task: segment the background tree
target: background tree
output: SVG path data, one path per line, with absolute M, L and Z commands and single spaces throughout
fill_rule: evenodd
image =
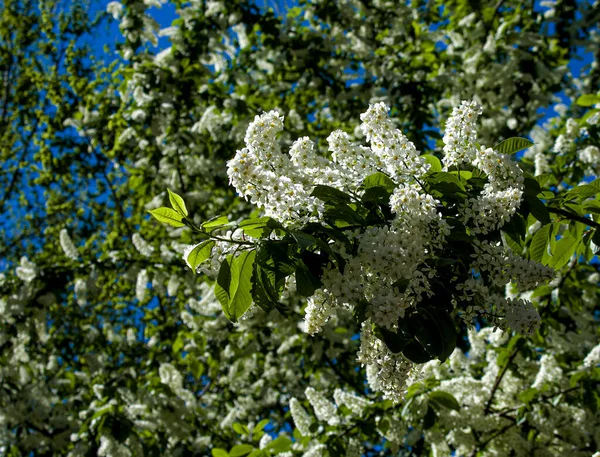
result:
M 5 2 L 2 10 L 1 66 L 4 82 L 2 100 L 3 264 L 0 340 L 0 450 L 8 455 L 181 455 L 258 455 L 428 455 L 489 455 L 500 452 L 521 455 L 591 455 L 598 446 L 598 264 L 589 261 L 598 217 L 596 196 L 584 193 L 555 204 L 544 227 L 528 219 L 529 234 L 522 244 L 527 256 L 540 255 L 533 242 L 543 235 L 552 252 L 565 251 L 558 279 L 533 292 L 544 324 L 532 339 L 463 328 L 459 348 L 444 365 L 429 364 L 402 404 L 396 406 L 365 386 L 365 372 L 355 363 L 358 329 L 350 313 L 335 315 L 319 334 L 311 338 L 300 329 L 305 304 L 294 294 L 281 298 L 286 312 L 255 310 L 234 326 L 223 315 L 205 277 L 192 275 L 182 259 L 183 248 L 196 241 L 188 229 L 165 227 L 150 219 L 146 211 L 168 205 L 167 188 L 181 194 L 197 225 L 223 212 L 236 221 L 254 211 L 229 188 L 224 164 L 242 147 L 245 130 L 255 115 L 277 107 L 286 117 L 282 145 L 308 134 L 326 154 L 325 139 L 337 127 L 359 137 L 358 118 L 371 102 L 386 101 L 398 126 L 421 150 L 441 154 L 440 130 L 452 107 L 462 99 L 476 99 L 485 109 L 478 131 L 483 143 L 492 144 L 510 136 L 531 136 L 537 144 L 520 162 L 525 169 L 540 176 L 541 186 L 559 197 L 583 180 L 598 175 L 597 99 L 589 96 L 598 89 L 596 11 L 590 3 L 559 2 L 549 7 L 509 1 L 486 6 L 468 3 L 304 2 L 277 13 L 247 1 L 176 3 L 177 16 L 171 27 L 161 29 L 150 13 L 158 3 L 132 1 L 108 5 L 121 30 L 120 57 L 94 55 L 85 41 L 90 32 L 100 33 L 85 4 Z M 567 107 L 546 130 L 535 126 L 561 90 L 571 102 L 584 93 L 589 97 Z M 596 53 L 580 79 L 573 77 L 567 64 L 588 49 Z M 155 47 L 160 35 L 169 45 L 160 51 Z

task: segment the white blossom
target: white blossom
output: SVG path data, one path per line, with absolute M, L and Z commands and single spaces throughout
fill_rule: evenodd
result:
M 16 269 L 16 273 L 17 277 L 27 283 L 32 282 L 36 278 L 37 274 L 37 269 L 35 264 L 27 259 L 24 255 L 20 260 L 20 265 Z
M 79 258 L 79 254 L 67 230 L 65 229 L 61 229 L 59 237 L 61 247 L 63 251 L 68 258 L 72 260 L 76 260 Z
M 149 278 L 148 274 L 146 269 L 141 269 L 137 276 L 135 291 L 137 299 L 141 302 L 145 300 L 147 289 L 147 285 Z

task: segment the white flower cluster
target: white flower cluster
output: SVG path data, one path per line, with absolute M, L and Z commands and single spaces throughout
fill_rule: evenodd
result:
M 588 165 L 587 173 L 591 175 L 598 175 L 600 171 L 600 148 L 594 145 L 589 145 L 584 148 L 578 151 L 579 160 L 584 164 Z
M 475 252 L 472 256 L 474 260 L 470 267 L 476 272 L 488 274 L 488 280 L 494 285 L 501 287 L 506 285 L 513 279 L 516 283 L 520 291 L 524 291 L 532 289 L 542 282 L 553 279 L 555 274 L 553 269 L 534 261 L 525 259 L 505 250 L 500 242 L 494 243 L 483 241 L 475 240 L 474 243 Z
M 427 264 L 428 258 L 444 248 L 445 239 L 452 230 L 439 211 L 442 203 L 424 191 L 421 180 L 431 167 L 414 146 L 394 125 L 387 115 L 388 107 L 378 102 L 361 115 L 361 130 L 370 146 L 357 145 L 346 132 L 336 131 L 327 138 L 331 160 L 319 155 L 313 142 L 305 136 L 294 142 L 288 154 L 283 153 L 276 137 L 283 129 L 284 119 L 278 112 L 272 111 L 256 117 L 246 132 L 245 145 L 226 166 L 230 181 L 239 194 L 288 227 L 300 227 L 309 222 L 323 221 L 324 203 L 310 194 L 315 185 L 326 185 L 350 194 L 361 195 L 360 186 L 366 177 L 376 172 L 384 172 L 396 185 L 388 203 L 394 216 L 388 225 L 345 231 L 348 238 L 357 248 L 350 254 L 342 244 L 334 243 L 329 245 L 345 263 L 343 273 L 331 263 L 325 270 L 321 279 L 324 286 L 307 300 L 305 330 L 311 335 L 317 333 L 338 308 L 350 309 L 359 304 L 367 304 L 368 323 L 363 329 L 359 359 L 377 379 L 377 388 L 396 401 L 401 397 L 407 379 L 415 375 L 413 364 L 401 356 L 393 354 L 369 330 L 372 324 L 393 330 L 409 308 L 417 308 L 423 298 L 433 296 L 430 281 L 438 272 Z M 460 209 L 461 218 L 472 234 L 485 234 L 499 228 L 511 218 L 520 205 L 523 189 L 523 173 L 510 157 L 477 144 L 476 120 L 483 110 L 474 102 L 463 102 L 453 112 L 446 125 L 443 165 L 446 171 L 466 163 L 484 173 L 488 179 L 480 195 L 467 201 Z M 507 324 L 526 333 L 534 331 L 540 319 L 532 305 L 518 298 L 508 302 L 503 296 L 492 294 L 480 279 L 471 278 L 462 287 L 465 300 L 470 301 L 477 293 L 486 304 L 474 303 L 469 306 L 464 316 L 469 323 L 478 311 L 491 316 L 494 323 L 505 328 Z M 503 252 L 502 247 L 478 244 L 478 256 L 472 267 L 479 273 L 489 273 L 492 285 L 503 285 L 514 279 L 521 288 L 528 289 L 551 276 L 551 271 L 540 265 Z M 210 266 L 201 268 L 215 275 L 223 256 L 233 248 L 217 242 Z
M 356 190 L 365 178 L 376 171 L 383 171 L 396 180 L 407 179 L 411 182 L 429 169 L 424 159 L 420 158 L 414 145 L 399 130 L 395 129 L 387 114 L 388 109 L 382 102 L 371 106 L 367 112 L 361 115 L 361 127 L 371 145 L 370 148 L 355 144 L 345 132 L 335 131 L 327 139 L 333 161 L 317 155 L 314 143 L 306 137 L 300 138 L 292 145 L 289 155 L 283 154 L 276 138 L 277 134 L 283 130 L 283 117 L 274 110 L 255 118 L 248 128 L 245 138 L 246 147 L 238 151 L 233 159 L 228 162 L 228 175 L 231 183 L 241 195 L 263 209 L 267 215 L 275 218 L 289 226 L 298 226 L 308 222 L 321 220 L 323 204 L 310 194 L 314 185 L 326 185 L 344 190 Z
M 132 236 L 132 242 L 137 251 L 142 255 L 146 257 L 151 256 L 155 248 L 149 244 L 140 234 L 136 232 Z
M 444 145 L 444 168 L 446 171 L 449 167 L 474 162 L 478 148 L 477 143 L 476 121 L 478 117 L 483 111 L 481 107 L 474 102 L 463 101 L 459 106 L 453 109 L 452 115 L 446 123 L 445 132 L 443 139 Z
M 301 404 L 299 400 L 295 398 L 292 398 L 289 403 L 291 415 L 295 425 L 298 430 L 302 435 L 307 436 L 311 434 L 310 430 L 310 426 L 312 422 L 312 418 L 310 416 Z
M 555 153 L 560 154 L 568 153 L 575 143 L 575 141 L 580 133 L 580 128 L 577 122 L 573 119 L 568 119 L 566 124 L 566 128 L 565 133 L 559 135 L 556 140 L 553 149 Z
M 68 258 L 72 260 L 76 260 L 80 257 L 76 247 L 73 242 L 67 230 L 62 228 L 59 235 L 60 244 L 63 251 Z
M 401 401 L 404 396 L 407 385 L 411 383 L 419 377 L 420 370 L 417 365 L 408 360 L 401 354 L 393 354 L 382 341 L 373 334 L 371 321 L 368 320 L 362 323 L 361 336 L 361 343 L 358 355 L 358 361 L 363 365 L 367 365 L 367 379 L 372 390 L 377 391 L 382 391 L 385 397 L 395 402 Z
M 331 425 L 335 425 L 339 422 L 339 418 L 337 416 L 337 409 L 336 405 L 327 399 L 323 394 L 312 387 L 308 387 L 305 391 L 306 396 L 314 410 L 316 418 Z
M 494 324 L 502 329 L 511 328 L 523 334 L 531 334 L 539 327 L 540 317 L 530 301 L 514 297 L 509 297 L 491 292 L 489 287 L 483 282 L 482 273 L 489 285 L 499 287 L 515 284 L 522 291 L 533 289 L 539 284 L 554 277 L 554 270 L 533 261 L 524 259 L 504 250 L 500 243 L 494 243 L 476 240 L 474 243 L 475 253 L 471 255 L 474 259 L 470 266 L 472 277 L 456 287 L 463 292 L 462 299 L 471 303 L 463 317 L 469 323 L 476 314 L 486 314 Z
M 445 155 L 443 159 L 444 169 L 448 170 L 451 166 L 459 166 L 464 163 L 469 163 L 485 173 L 489 179 L 481 193 L 477 198 L 470 198 L 467 204 L 463 206 L 462 211 L 463 223 L 472 225 L 472 232 L 486 234 L 503 226 L 514 214 L 520 205 L 523 189 L 523 180 L 522 171 L 508 156 L 498 153 L 492 148 L 486 148 L 478 144 L 475 123 L 482 110 L 476 103 L 463 101 L 460 106 L 456 107 L 446 125 L 446 131 L 443 139 Z

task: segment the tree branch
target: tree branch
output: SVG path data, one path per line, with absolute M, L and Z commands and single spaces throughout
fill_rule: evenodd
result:
M 594 221 L 583 216 L 580 216 L 569 211 L 560 208 L 548 207 L 548 211 L 555 214 L 564 216 L 569 219 L 574 221 L 579 222 L 594 228 L 600 229 L 600 224 Z
M 487 415 L 490 411 L 491 406 L 496 392 L 502 379 L 506 372 L 509 366 L 516 356 L 518 352 L 518 348 L 516 348 L 511 355 L 508 360 L 506 364 L 500 372 L 498 373 L 491 391 L 490 397 L 487 402 L 484 409 L 484 414 Z

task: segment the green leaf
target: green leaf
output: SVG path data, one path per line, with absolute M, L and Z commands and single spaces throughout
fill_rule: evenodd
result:
M 431 356 L 421 344 L 416 341 L 412 341 L 403 349 L 402 353 L 406 358 L 415 363 L 425 363 L 435 358 Z
M 179 354 L 181 349 L 184 347 L 185 343 L 184 339 L 182 335 L 183 334 L 179 334 L 176 339 L 172 346 L 172 352 L 175 354 Z
M 522 254 L 524 246 L 524 239 L 526 230 L 524 217 L 517 213 L 512 217 L 510 221 L 503 226 L 501 231 L 504 244 L 510 248 L 514 252 L 519 255 Z
M 244 251 L 236 257 L 231 258 L 230 262 L 230 278 L 228 294 L 228 303 L 223 308 L 224 313 L 227 318 L 235 323 L 247 310 L 251 306 L 252 302 L 251 288 L 252 288 L 251 280 L 253 269 L 253 265 L 256 255 L 256 249 L 249 251 Z
M 599 189 L 600 189 L 600 178 L 598 178 L 588 184 L 595 187 Z
M 231 265 L 230 267 L 231 256 L 229 256 L 223 260 L 220 267 L 214 291 L 217 298 L 221 305 L 224 310 L 229 306 L 230 295 L 231 275 Z
M 313 248 L 317 246 L 319 240 L 313 236 L 309 234 L 302 231 L 292 231 L 291 234 L 298 244 L 299 247 L 304 250 Z
M 286 452 L 291 449 L 292 441 L 288 438 L 284 436 L 280 436 L 272 441 L 266 445 L 264 449 L 276 453 Z
M 239 457 L 244 456 L 248 454 L 254 450 L 254 447 L 248 444 L 238 444 L 240 445 L 235 445 L 230 451 L 229 453 L 230 457 Z
M 530 214 L 543 224 L 545 225 L 551 223 L 550 215 L 546 207 L 537 197 L 533 197 L 528 195 L 525 199 L 527 203 L 529 208 Z
M 385 344 L 391 352 L 396 354 L 402 352 L 408 344 L 414 341 L 412 337 L 403 333 L 399 328 L 397 333 L 387 329 L 383 327 L 376 327 L 376 334 Z
M 382 187 L 371 187 L 366 189 L 364 193 L 361 198 L 361 202 L 372 202 L 380 205 L 385 204 L 383 205 L 388 205 L 391 194 L 386 188 Z
M 551 230 L 551 226 L 552 225 L 548 224 L 539 229 L 534 235 L 531 241 L 529 249 L 529 258 L 534 261 L 541 262 L 544 256 L 544 254 L 547 250 L 550 239 Z
M 202 228 L 206 230 L 214 229 L 220 227 L 227 225 L 229 222 L 227 216 L 217 216 L 201 224 Z
M 530 177 L 525 177 L 524 180 L 524 193 L 526 196 L 537 197 L 537 195 L 541 193 L 541 187 L 538 181 Z
M 428 397 L 430 402 L 437 406 L 452 410 L 459 411 L 460 409 L 460 405 L 454 396 L 449 393 L 442 391 L 432 391 Z
M 563 196 L 564 200 L 572 200 L 581 201 L 594 196 L 600 193 L 600 188 L 593 185 L 586 184 L 584 185 L 576 186 L 571 189 Z
M 321 200 L 326 203 L 330 203 L 334 204 L 339 203 L 351 203 L 351 197 L 338 189 L 329 186 L 323 185 L 316 185 L 311 194 L 311 196 L 315 197 Z
M 466 194 L 464 184 L 459 180 L 457 176 L 451 173 L 445 172 L 437 172 L 426 175 L 426 181 L 429 186 L 430 192 L 436 192 L 447 198 L 460 199 L 466 197 Z
M 344 204 L 337 204 L 339 205 L 327 207 L 324 213 L 324 219 L 330 223 L 335 227 L 342 228 L 349 225 L 362 224 L 364 221 L 357 212 L 348 205 Z
M 559 239 L 556 243 L 555 247 L 552 252 L 552 256 L 548 264 L 551 267 L 557 270 L 561 268 L 566 265 L 573 255 L 579 241 L 569 236 L 566 235 Z
M 302 263 L 296 270 L 295 274 L 296 284 L 297 291 L 300 296 L 309 297 L 313 295 L 316 290 L 322 286 L 321 280 L 317 277 Z
M 184 217 L 188 216 L 188 212 L 184 201 L 182 197 L 175 193 L 167 189 L 169 197 L 170 202 L 174 210 L 182 216 Z
M 254 302 L 264 310 L 269 311 L 278 306 L 280 289 L 276 285 L 276 273 L 271 269 L 267 269 L 260 265 L 258 261 L 258 253 L 257 258 L 254 263 L 254 267 L 253 275 L 251 279 L 252 285 L 251 293 Z
M 429 154 L 426 154 L 421 156 L 421 158 L 424 158 L 426 162 L 430 165 L 430 167 L 429 171 L 432 172 L 441 172 L 442 170 L 442 166 L 441 162 L 438 158 L 434 156 Z
M 368 189 L 374 187 L 382 187 L 391 193 L 397 186 L 391 178 L 385 174 L 381 172 L 377 172 L 365 178 L 361 184 L 360 189 Z
M 247 219 L 241 222 L 238 227 L 242 229 L 246 235 L 256 238 L 260 238 L 268 236 L 272 231 L 275 228 L 279 227 L 279 223 L 271 217 L 261 217 L 259 218 L 255 218 Z
M 518 397 L 520 401 L 526 404 L 528 404 L 532 402 L 537 396 L 539 392 L 537 388 L 529 388 L 519 393 Z
M 428 406 L 426 413 L 423 419 L 423 429 L 427 430 L 433 427 L 434 426 L 437 419 L 437 414 L 436 414 L 434 409 L 430 406 Z
M 585 214 L 600 214 L 600 201 L 596 200 L 589 200 L 584 202 L 583 202 L 582 206 Z
M 211 240 L 207 240 L 195 246 L 192 250 L 188 255 L 187 262 L 192 270 L 192 271 L 196 272 L 197 267 L 207 259 L 209 258 L 212 252 L 213 247 L 215 246 L 215 242 Z
M 255 433 L 258 431 L 262 431 L 269 423 L 270 422 L 269 419 L 263 419 L 254 427 L 253 432 Z
M 249 430 L 247 426 L 239 423 L 238 422 L 234 422 L 232 426 L 235 432 L 241 435 L 250 433 L 249 432 Z
M 591 241 L 593 244 L 592 248 L 592 252 L 595 254 L 600 254 L 600 229 L 596 229 L 591 239 Z
M 182 221 L 183 217 L 173 209 L 165 207 L 161 207 L 154 210 L 148 211 L 149 213 L 159 221 L 165 223 L 174 227 L 182 227 L 186 225 Z
M 498 143 L 493 149 L 501 154 L 507 154 L 509 155 L 530 147 L 535 144 L 527 139 L 518 137 L 512 137 Z
M 266 457 L 268 454 L 264 451 L 259 449 L 255 449 L 247 456 L 250 457 Z
M 591 94 L 583 94 L 585 95 L 581 95 L 576 101 L 576 104 L 580 106 L 588 107 L 600 103 L 600 96 Z
M 450 356 L 456 347 L 457 339 L 458 338 L 454 322 L 451 316 L 443 309 L 421 306 L 420 310 L 425 316 L 428 334 L 421 333 L 415 335 L 416 339 L 420 342 L 431 355 L 437 357 L 442 363 Z
M 226 450 L 219 448 L 213 448 L 211 451 L 212 456 L 215 457 L 229 457 L 229 455 Z

